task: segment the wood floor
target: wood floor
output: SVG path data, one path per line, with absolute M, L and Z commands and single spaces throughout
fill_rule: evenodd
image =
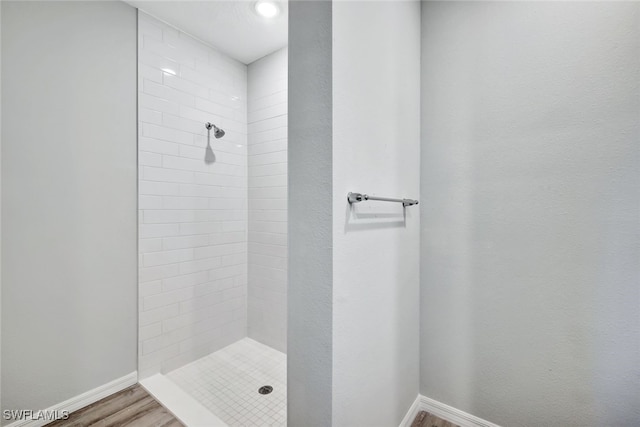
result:
M 56 421 L 47 425 L 47 427 L 85 427 L 89 426 L 98 427 L 124 426 L 157 427 L 185 427 L 174 416 L 161 405 L 138 384 L 137 384 L 105 398 L 95 403 L 70 414 L 69 419 Z
M 412 423 L 411 427 L 459 427 L 457 425 L 424 411 L 420 411 Z
M 185 427 L 177 419 L 138 384 L 137 384 L 105 398 L 77 411 L 73 412 L 67 420 L 59 420 L 49 424 L 45 427 L 122 427 L 126 426 L 133 427 Z M 414 420 L 411 427 L 460 427 L 452 423 L 422 410 Z

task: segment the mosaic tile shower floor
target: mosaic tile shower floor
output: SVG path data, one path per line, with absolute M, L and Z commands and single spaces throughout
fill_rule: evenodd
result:
M 168 373 L 167 377 L 231 427 L 258 426 L 286 426 L 286 355 L 247 337 L 220 350 L 178 369 Z M 258 389 L 265 385 L 273 386 L 273 391 L 265 395 L 258 393 Z

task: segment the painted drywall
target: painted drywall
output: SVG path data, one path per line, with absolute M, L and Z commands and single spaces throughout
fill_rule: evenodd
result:
M 246 336 L 247 326 L 247 66 L 140 11 L 139 16 L 139 136 L 140 286 L 139 376 L 143 378 L 159 372 L 165 373 L 222 348 Z M 226 131 L 225 136 L 217 140 L 212 132 L 208 141 L 206 122 L 212 122 Z
M 351 208 L 346 201 L 347 191 L 364 191 L 379 195 L 417 197 L 419 190 L 420 68 L 420 4 L 416 2 L 304 2 L 290 3 L 289 90 L 289 160 L 288 420 L 291 425 L 382 426 L 399 425 L 418 393 L 419 212 L 396 205 L 370 203 Z
M 501 425 L 636 426 L 640 418 L 640 319 L 637 312 L 640 299 L 639 239 L 640 197 L 640 3 L 597 2 L 424 2 L 422 13 L 421 316 L 421 394 Z
M 2 254 L 2 409 L 43 409 L 136 371 L 136 82 L 136 9 L 119 2 L 2 2 Z
M 1 329 L 2 309 L 1 297 L 2 291 L 2 276 L 1 272 L 2 270 L 1 243 L 0 245 L 0 409 L 2 408 L 1 404 L 2 400 L 2 396 L 1 389 L 2 391 L 1 382 L 2 375 L 1 368 L 2 365 L 1 360 L 2 327 Z M 1 192 L 2 184 L 1 162 L 2 142 L 2 135 L 1 126 L 2 120 L 1 105 L 1 101 L 0 102 L 0 223 L 1 225 L 2 199 L 2 190 Z M 2 50 L 1 48 L 2 44 L 1 40 L 2 40 L 1 34 L 2 34 L 1 28 L 2 16 L 2 8 L 0 5 L 0 99 L 2 99 L 2 89 L 1 91 L 2 83 L 2 71 Z M 1 226 L 0 227 L 0 242 L 2 241 L 2 237 Z
M 286 299 L 287 277 L 287 95 L 288 51 L 284 48 L 248 65 L 248 198 L 249 216 L 248 231 L 248 337 L 286 353 L 287 309 Z
M 401 203 L 368 202 L 350 206 L 345 195 L 351 190 L 380 196 L 415 198 L 419 197 L 420 109 L 420 3 L 416 1 L 397 2 L 333 2 L 333 325 L 333 426 L 392 426 L 399 425 L 418 393 L 419 369 L 418 357 L 419 293 L 419 206 L 403 208 Z
M 288 251 L 289 261 L 287 298 L 288 303 L 287 362 L 288 424 L 294 426 L 327 426 L 332 424 L 332 179 L 332 114 L 331 1 L 302 1 L 289 3 L 289 63 L 288 102 L 289 107 L 288 148 Z

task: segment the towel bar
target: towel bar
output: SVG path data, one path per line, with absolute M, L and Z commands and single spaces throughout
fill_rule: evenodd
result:
M 404 199 L 390 198 L 374 196 L 370 196 L 366 194 L 357 193 L 349 192 L 347 198 L 349 203 L 351 204 L 369 200 L 379 201 L 394 202 L 398 202 L 403 204 L 403 207 L 416 205 L 420 202 L 418 200 L 410 199 Z

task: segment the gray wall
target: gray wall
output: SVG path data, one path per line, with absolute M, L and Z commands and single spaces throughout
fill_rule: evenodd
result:
M 417 197 L 419 186 L 420 117 L 419 112 L 420 3 L 416 2 L 346 2 L 306 1 L 289 3 L 289 181 L 288 394 L 288 424 L 295 426 L 391 426 L 399 424 L 418 394 L 418 324 L 419 210 L 403 210 L 400 205 L 370 203 L 351 208 L 346 200 L 347 191 L 357 190 L 389 195 L 403 193 Z
M 501 425 L 633 426 L 640 420 L 639 248 L 640 188 L 640 4 L 596 2 L 424 2 L 422 14 L 422 122 L 421 393 L 425 395 Z
M 12 2 L 2 1 L 2 236 L 2 409 L 42 409 L 92 389 L 136 370 L 137 267 L 136 254 L 136 13 L 134 8 L 119 2 Z
M 2 378 L 1 363 L 1 344 L 2 340 L 1 325 L 2 312 L 1 308 L 2 278 L 1 272 L 2 270 L 1 265 L 2 265 L 1 261 L 2 257 L 1 252 L 1 243 L 0 245 L 0 383 Z M 1 100 L 0 102 L 0 225 L 1 223 L 1 208 L 2 204 L 1 189 L 2 176 L 1 171 L 1 156 L 2 138 L 1 125 L 2 121 L 1 106 Z M 2 51 L 1 47 L 2 45 L 1 38 L 2 30 L 1 32 L 2 24 L 1 26 L 2 18 L 2 8 L 0 4 L 0 99 L 2 91 L 1 89 L 2 83 L 1 73 L 2 67 Z M 1 385 L 0 387 L 0 409 L 2 400 Z M 2 239 L 1 225 L 0 228 L 0 243 Z
M 288 367 L 288 424 L 292 426 L 330 426 L 332 418 L 332 300 L 333 294 L 332 235 L 332 4 L 328 1 L 297 1 L 289 3 L 289 71 L 288 94 L 289 115 L 288 138 L 288 254 L 289 260 L 287 301 L 288 305 L 287 359 Z
M 349 205 L 345 197 L 350 190 L 381 196 L 419 198 L 420 177 L 420 1 L 335 1 L 333 7 L 333 323 L 333 426 L 398 426 L 417 396 L 419 384 L 419 291 L 420 205 L 403 209 L 402 204 L 371 202 Z

